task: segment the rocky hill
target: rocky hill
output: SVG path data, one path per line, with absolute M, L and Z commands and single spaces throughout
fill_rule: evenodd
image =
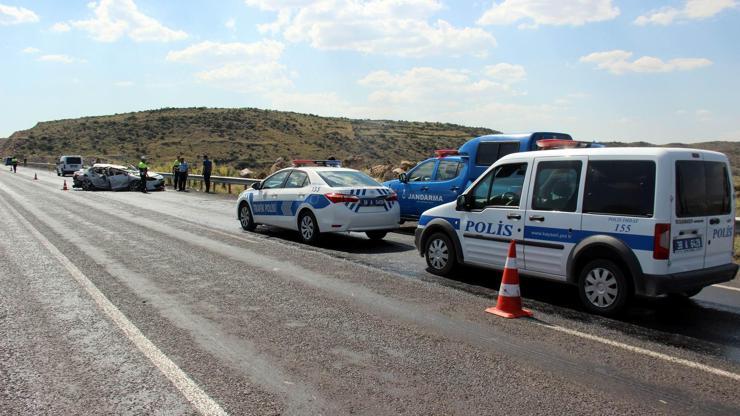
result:
M 167 163 L 180 154 L 191 160 L 207 154 L 219 165 L 229 165 L 237 169 L 248 168 L 258 172 L 267 169 L 280 157 L 289 160 L 293 158 L 326 158 L 330 156 L 351 161 L 354 166 L 365 168 L 379 164 L 399 164 L 403 159 L 417 160 L 427 157 L 437 148 L 455 148 L 472 137 L 496 132 L 489 129 L 468 127 L 451 124 L 319 117 L 314 115 L 255 109 L 168 108 L 158 110 L 94 117 L 42 122 L 30 129 L 16 132 L 6 140 L 0 140 L 0 155 L 14 154 L 33 160 L 52 160 L 62 154 L 80 154 L 87 158 L 99 158 L 110 161 L 130 162 L 145 154 L 155 163 Z

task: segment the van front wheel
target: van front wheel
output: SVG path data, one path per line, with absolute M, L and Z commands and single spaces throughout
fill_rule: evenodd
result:
M 592 312 L 603 315 L 615 315 L 622 311 L 626 304 L 631 294 L 631 289 L 622 269 L 613 262 L 605 259 L 598 259 L 590 262 L 582 269 L 579 277 L 578 286 L 579 296 L 584 306 Z
M 428 267 L 428 271 L 436 275 L 445 276 L 450 274 L 456 266 L 456 255 L 454 247 L 450 238 L 446 233 L 438 232 L 430 236 L 427 240 L 425 246 L 425 257 Z

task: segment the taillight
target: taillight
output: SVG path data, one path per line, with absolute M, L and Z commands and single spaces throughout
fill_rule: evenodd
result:
M 670 250 L 670 224 L 655 224 L 654 239 L 653 258 L 659 260 L 666 260 L 669 258 Z
M 359 197 L 354 195 L 345 194 L 339 193 L 328 193 L 324 195 L 328 199 L 333 203 L 352 203 L 359 202 Z
M 396 201 L 398 200 L 397 193 L 395 192 L 391 192 L 387 197 L 386 195 L 386 200 L 389 201 Z

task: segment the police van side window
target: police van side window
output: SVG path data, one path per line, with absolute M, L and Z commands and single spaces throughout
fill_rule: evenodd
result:
M 436 180 L 440 181 L 444 181 L 453 179 L 457 177 L 461 169 L 462 164 L 460 161 L 446 160 L 441 160 L 438 167 L 436 176 Z
M 476 158 L 476 165 L 481 166 L 485 166 L 493 164 L 499 159 L 509 154 L 519 152 L 520 146 L 519 142 L 481 142 L 478 146 Z
M 285 179 L 291 171 L 283 171 L 275 174 L 264 181 L 261 189 L 272 189 L 281 187 Z
M 308 185 L 308 177 L 306 173 L 299 171 L 293 171 L 290 175 L 285 184 L 283 188 L 301 188 Z
M 551 161 L 549 162 L 542 162 L 538 164 L 533 194 L 532 209 L 546 211 L 576 212 L 578 193 L 582 163 L 579 161 Z
M 608 214 L 652 217 L 654 210 L 654 199 L 656 166 L 653 161 L 611 161 L 590 161 L 588 165 L 583 206 L 583 213 L 596 214 Z
M 487 207 L 503 207 L 514 208 L 519 206 L 521 194 L 526 172 L 527 163 L 517 163 L 498 166 L 481 180 L 472 191 L 474 198 L 472 209 L 477 210 L 483 209 Z
M 433 172 L 436 160 L 431 160 L 421 164 L 415 169 L 411 172 L 408 178 L 409 182 L 422 182 L 431 181 Z

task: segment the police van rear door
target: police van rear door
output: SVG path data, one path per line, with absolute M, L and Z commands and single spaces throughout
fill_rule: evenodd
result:
M 732 261 L 733 241 L 733 200 L 729 174 L 730 170 L 725 155 L 697 152 L 675 161 L 676 192 L 675 211 L 671 231 L 671 252 L 670 257 L 674 271 L 687 271 L 727 264 Z

